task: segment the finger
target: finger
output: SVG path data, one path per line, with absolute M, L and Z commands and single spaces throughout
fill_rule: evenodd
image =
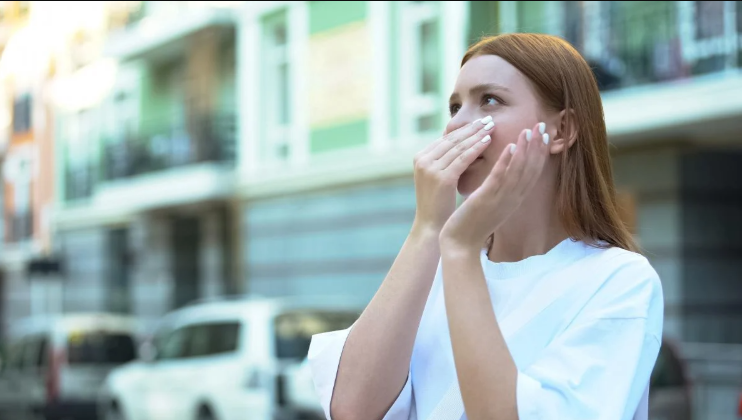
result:
M 542 171 L 548 152 L 548 148 L 547 144 L 550 140 L 545 123 L 541 122 L 536 125 L 532 130 L 532 136 L 531 141 L 528 141 L 526 153 L 525 164 L 521 175 L 520 182 L 524 183 L 524 188 L 528 188 L 538 177 Z
M 456 145 L 469 138 L 476 133 L 482 131 L 490 131 L 494 125 L 492 122 L 492 118 L 488 116 L 482 119 L 476 120 L 454 131 L 443 137 L 442 141 L 435 147 L 431 151 L 426 154 L 426 157 L 434 160 L 438 160 Z
M 511 143 L 506 145 L 486 180 L 485 179 L 485 184 L 501 185 L 504 176 L 513 156 L 514 152 L 517 147 L 515 143 Z
M 436 165 L 442 169 L 447 168 L 456 160 L 465 153 L 470 156 L 469 150 L 478 143 L 488 144 L 491 139 L 491 135 L 494 129 L 494 123 L 490 123 L 487 125 L 482 127 L 482 129 L 463 141 L 457 144 L 448 151 L 436 161 Z M 476 159 L 477 154 L 473 159 Z
M 533 131 L 533 137 L 531 142 L 529 142 L 529 150 L 533 151 L 533 153 L 538 154 L 545 155 L 548 150 L 548 144 L 550 140 L 546 124 L 543 121 L 535 125 L 532 131 Z
M 517 141 L 513 156 L 506 170 L 506 175 L 503 182 L 503 185 L 511 188 L 519 183 L 525 168 L 528 146 L 533 140 L 533 130 L 527 129 L 522 131 Z
M 460 154 L 452 159 L 454 160 L 443 170 L 451 173 L 451 175 L 458 177 L 477 159 L 491 143 L 491 138 L 488 133 L 484 138 L 479 139 L 479 136 L 473 136 L 464 143 L 460 144 L 470 144 L 470 146 Z

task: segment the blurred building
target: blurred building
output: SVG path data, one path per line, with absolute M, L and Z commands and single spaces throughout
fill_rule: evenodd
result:
M 60 207 L 57 218 L 59 252 L 65 264 L 64 310 L 88 311 L 97 310 L 132 313 L 151 321 L 169 310 L 201 297 L 235 292 L 232 257 L 236 239 L 232 234 L 236 143 L 236 12 L 208 2 L 110 2 L 106 8 L 107 34 L 96 60 L 70 76 L 60 94 L 60 100 L 76 97 L 76 92 L 92 89 L 102 93 L 88 101 L 67 108 L 58 125 L 58 136 L 64 150 L 57 156 L 60 163 Z
M 411 156 L 440 134 L 447 121 L 447 101 L 466 47 L 484 35 L 515 31 L 552 33 L 571 41 L 591 63 L 601 87 L 623 214 L 663 281 L 666 303 L 666 335 L 685 344 L 685 357 L 699 367 L 726 352 L 738 352 L 742 339 L 742 250 L 737 242 L 742 235 L 740 120 L 742 113 L 742 2 L 595 2 L 591 1 L 409 2 L 145 2 L 99 2 L 94 24 L 78 24 L 86 30 L 65 29 L 65 53 L 56 60 L 53 85 L 54 115 L 54 205 L 50 251 L 64 269 L 57 307 L 64 311 L 103 310 L 132 313 L 148 321 L 193 299 L 228 293 L 348 295 L 370 299 L 385 275 L 408 232 L 415 210 Z M 27 235 L 29 222 L 43 229 L 43 199 L 22 201 L 26 177 L 4 182 L 5 238 Z M 742 387 L 741 364 L 728 364 L 717 377 L 705 379 L 702 367 L 694 371 L 701 383 L 714 382 L 722 394 Z M 32 132 L 7 131 L 4 168 L 12 168 L 11 147 L 38 136 L 34 119 Z M 26 89 L 7 94 L 18 103 L 19 131 L 25 123 L 25 95 Z M 707 405 L 726 413 L 733 397 Z M 5 268 L 5 302 L 13 294 Z
M 52 44 L 38 34 L 39 23 L 37 14 L 31 2 L 9 1 L 0 3 L 0 44 L 3 50 L 0 62 L 0 153 L 2 157 L 2 245 L 0 252 L 0 297 L 0 321 L 11 321 L 20 317 L 54 310 L 53 297 L 59 290 L 58 265 L 53 254 L 51 217 L 54 200 L 54 152 L 53 107 L 49 98 L 50 82 L 56 71 Z

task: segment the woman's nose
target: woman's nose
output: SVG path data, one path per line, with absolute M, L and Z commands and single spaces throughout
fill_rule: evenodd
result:
M 447 134 L 460 128 L 478 118 L 476 115 L 473 115 L 460 111 L 450 119 L 446 126 L 444 134 Z

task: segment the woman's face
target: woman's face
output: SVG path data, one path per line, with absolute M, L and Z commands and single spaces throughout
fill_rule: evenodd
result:
M 458 192 L 466 197 L 481 185 L 494 166 L 504 147 L 510 143 L 516 143 L 519 135 L 525 129 L 532 129 L 538 122 L 546 122 L 549 133 L 555 133 L 555 127 L 549 125 L 559 121 L 554 116 L 545 114 L 539 101 L 528 79 L 513 66 L 498 56 L 490 55 L 482 55 L 469 60 L 460 70 L 449 106 L 451 118 L 444 132 L 448 133 L 474 120 L 490 115 L 496 124 L 492 134 L 492 142 L 480 157 L 459 177 Z

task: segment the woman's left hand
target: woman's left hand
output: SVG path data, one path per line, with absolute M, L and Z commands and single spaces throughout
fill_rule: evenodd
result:
M 485 179 L 480 187 L 473 192 L 455 211 L 445 224 L 440 235 L 441 247 L 450 246 L 462 247 L 472 251 L 479 251 L 491 233 L 495 231 L 521 204 L 528 193 L 535 184 L 543 169 L 549 153 L 549 137 L 544 123 L 539 123 L 531 130 L 522 130 L 516 144 L 510 144 L 505 147 L 489 175 Z

